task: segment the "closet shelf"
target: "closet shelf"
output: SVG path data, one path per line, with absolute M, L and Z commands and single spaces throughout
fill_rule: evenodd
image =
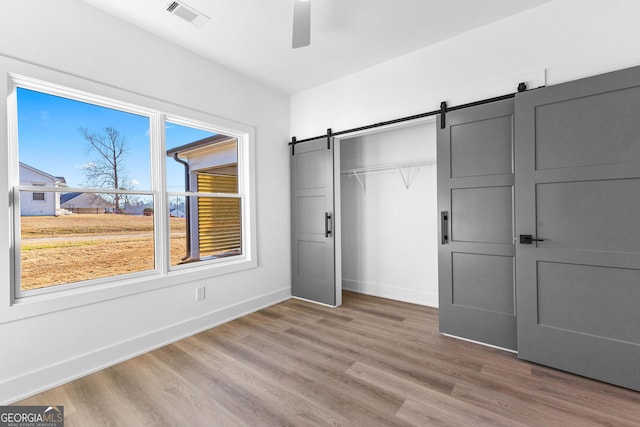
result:
M 368 175 L 392 172 L 399 172 L 406 188 L 409 189 L 411 183 L 412 171 L 414 170 L 419 171 L 420 167 L 436 165 L 436 161 L 427 161 L 429 162 L 424 162 L 404 164 L 384 165 L 370 167 L 349 169 L 341 171 L 341 175 L 345 175 L 356 178 L 365 193 L 366 189 L 365 177 Z

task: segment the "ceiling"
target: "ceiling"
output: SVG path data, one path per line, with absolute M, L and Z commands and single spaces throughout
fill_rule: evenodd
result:
M 291 46 L 293 0 L 186 0 L 186 4 L 209 16 L 211 20 L 199 28 L 166 11 L 167 0 L 82 0 L 83 2 L 122 19 L 213 61 L 288 94 L 292 94 L 367 68 L 550 1 L 544 0 L 311 0 L 311 46 L 293 50 Z

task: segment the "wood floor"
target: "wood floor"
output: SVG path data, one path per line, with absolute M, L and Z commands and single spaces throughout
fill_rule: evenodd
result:
M 336 425 L 351 426 L 500 425 L 577 426 L 604 425 L 619 426 L 640 424 L 640 393 L 609 385 L 518 360 L 513 354 L 442 336 L 438 332 L 437 310 L 425 307 L 345 292 L 343 306 L 333 309 L 292 299 L 17 403 L 21 405 L 65 405 L 65 426 L 133 426 L 144 425 L 203 426 Z

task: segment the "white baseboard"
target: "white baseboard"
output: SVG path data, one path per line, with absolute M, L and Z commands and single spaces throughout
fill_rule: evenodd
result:
M 343 278 L 342 283 L 343 290 L 351 291 L 379 297 L 438 308 L 438 296 L 436 292 L 427 292 L 381 284 L 357 281 Z
M 291 298 L 291 289 L 288 287 L 271 293 L 220 309 L 202 316 L 192 319 L 137 337 L 124 341 L 39 369 L 14 377 L 0 383 L 0 405 L 6 405 L 23 399 L 132 358 L 240 317 Z

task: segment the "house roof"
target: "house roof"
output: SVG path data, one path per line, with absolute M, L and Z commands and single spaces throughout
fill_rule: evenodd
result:
M 48 173 L 22 162 L 19 162 L 19 166 L 30 170 L 45 177 L 50 179 L 56 183 L 59 184 L 66 184 L 66 181 L 64 177 L 58 176 L 54 176 Z
M 60 195 L 60 203 L 62 204 L 67 202 L 70 200 L 79 196 L 84 193 L 76 192 L 73 192 L 69 193 L 64 193 Z
M 61 207 L 66 208 L 111 208 L 115 206 L 113 203 L 94 193 L 88 193 L 75 192 L 71 193 L 67 193 L 61 194 Z
M 167 150 L 167 156 L 171 157 L 175 154 L 178 154 L 190 151 L 207 146 L 235 140 L 237 138 L 220 134 L 219 134 L 199 140 Z

